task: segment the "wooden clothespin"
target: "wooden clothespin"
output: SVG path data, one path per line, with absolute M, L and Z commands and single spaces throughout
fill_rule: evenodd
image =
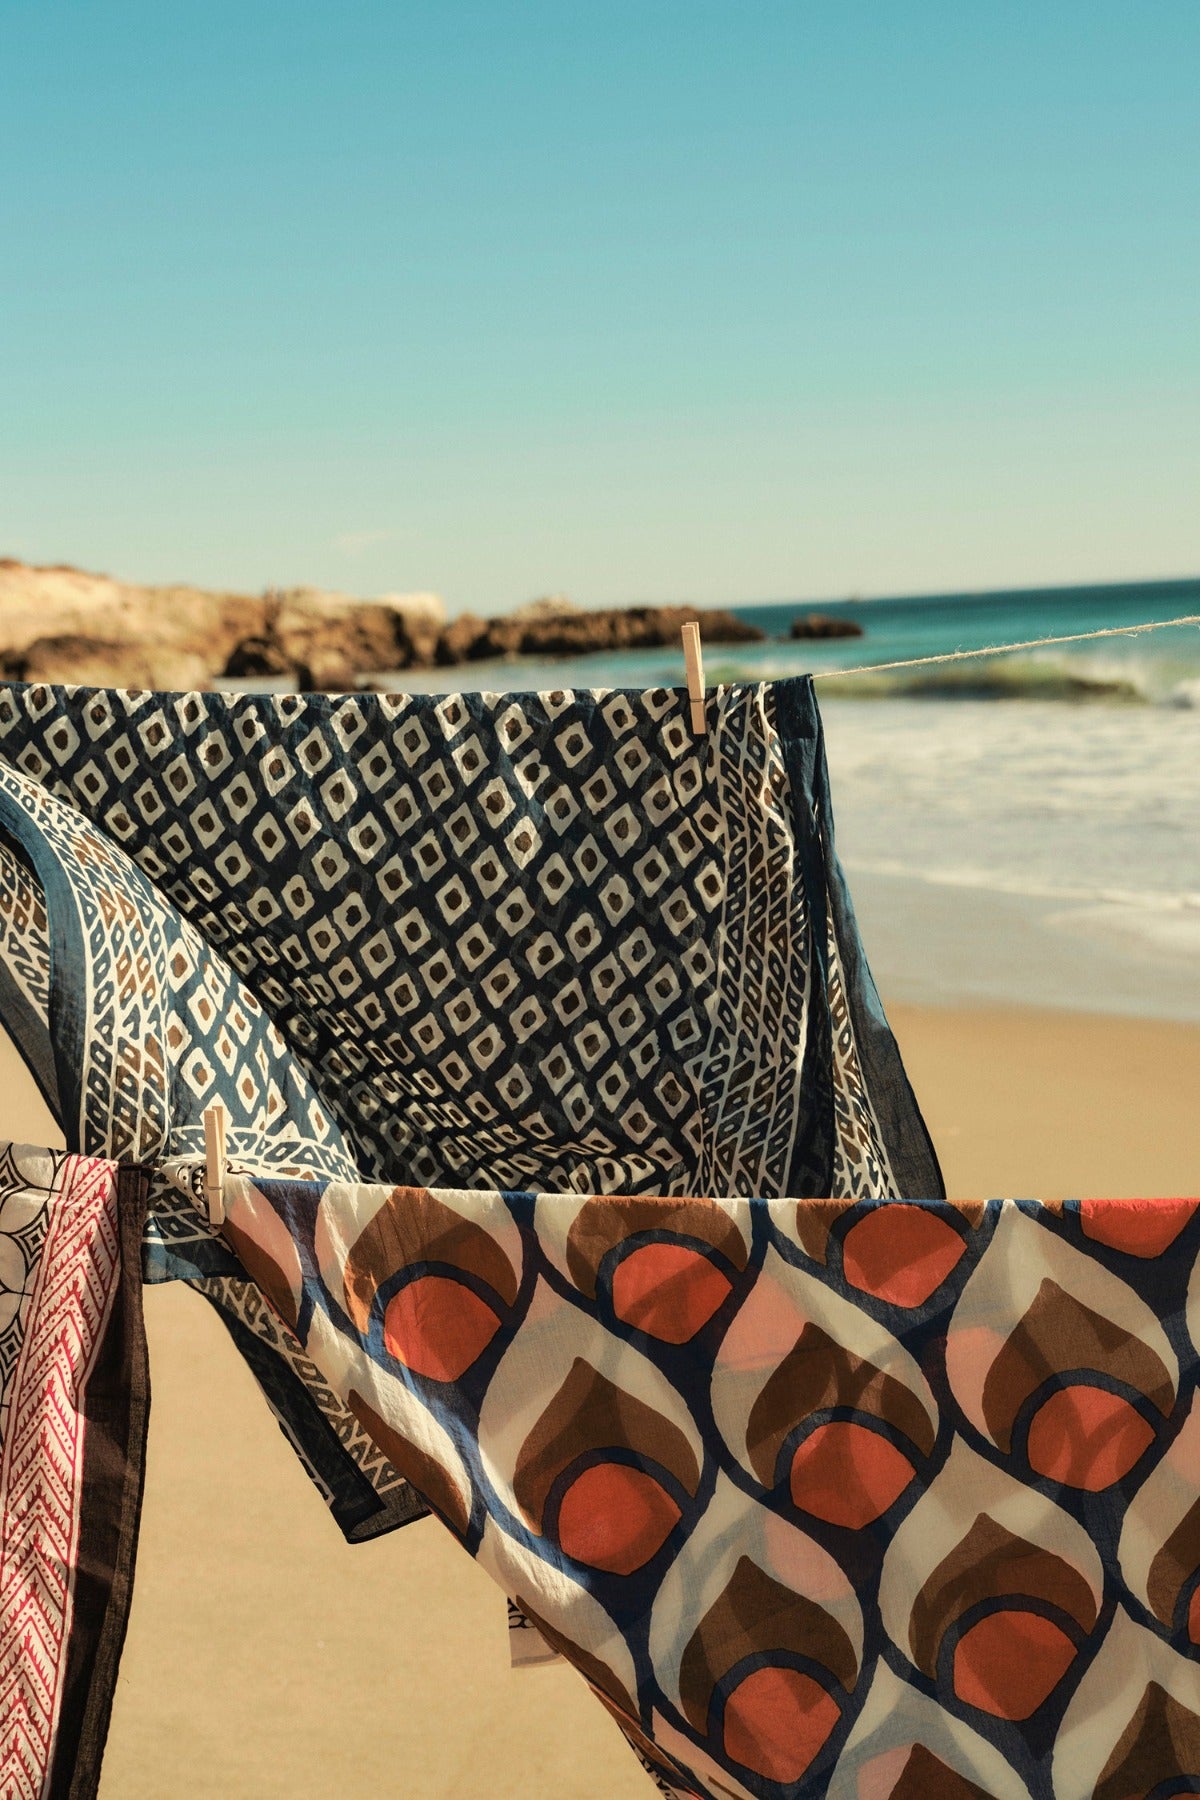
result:
M 210 1224 L 218 1227 L 225 1221 L 224 1190 L 226 1167 L 226 1148 L 227 1114 L 223 1104 L 215 1101 L 203 1113 L 206 1157 L 205 1188 Z
M 683 624 L 681 631 L 693 732 L 697 735 L 704 735 L 707 731 L 704 676 L 699 625 L 693 621 Z

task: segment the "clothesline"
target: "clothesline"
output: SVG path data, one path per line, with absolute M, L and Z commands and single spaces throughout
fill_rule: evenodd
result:
M 1000 644 L 910 659 L 838 669 L 815 671 L 811 679 L 817 680 L 927 666 L 1070 643 L 1117 636 L 1130 636 L 1175 626 L 1200 625 L 1200 614 L 1161 621 L 1145 622 L 1129 626 L 1102 628 L 1080 633 L 1053 636 L 1013 643 Z

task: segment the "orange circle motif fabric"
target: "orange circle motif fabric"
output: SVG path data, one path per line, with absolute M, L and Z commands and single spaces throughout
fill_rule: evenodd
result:
M 333 1389 L 547 1642 L 580 1670 L 668 1794 L 775 1800 L 988 1796 L 992 1800 L 1147 1800 L 1200 1782 L 1200 1201 L 919 1203 L 550 1195 L 240 1179 L 233 1181 L 229 1221 L 247 1268 L 264 1291 L 291 1294 L 293 1327 Z

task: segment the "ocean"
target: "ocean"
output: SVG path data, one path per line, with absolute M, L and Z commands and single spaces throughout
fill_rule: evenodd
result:
M 1080 588 L 809 603 L 744 604 L 733 609 L 768 633 L 765 643 L 705 650 L 707 681 L 771 679 L 808 670 L 819 676 L 838 836 L 872 967 L 886 998 L 938 1004 L 1029 1004 L 1200 1021 L 1200 627 L 1185 627 L 878 676 L 850 672 L 876 663 L 1200 613 L 1200 580 Z M 664 650 L 548 661 L 525 659 L 396 677 L 391 686 L 428 691 L 679 684 L 682 653 Z M 849 616 L 865 626 L 862 639 L 792 641 L 786 636 L 792 617 L 812 611 Z

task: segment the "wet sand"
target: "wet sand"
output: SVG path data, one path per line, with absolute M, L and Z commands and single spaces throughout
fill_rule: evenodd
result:
M 510 1673 L 502 1597 L 434 1521 L 424 1520 L 374 1544 L 346 1548 L 209 1307 L 190 1291 L 174 1287 L 145 1293 L 154 1389 L 145 1508 L 132 1618 L 102 1782 L 102 1800 L 328 1800 L 367 1792 L 418 1800 L 646 1800 L 653 1790 L 610 1722 L 574 1675 L 562 1666 Z M 1200 1027 L 1024 1010 L 939 1010 L 894 1006 L 890 1013 L 953 1195 L 1179 1194 L 1200 1191 Z M 38 1142 L 60 1141 L 14 1052 L 0 1040 L 0 1132 Z

